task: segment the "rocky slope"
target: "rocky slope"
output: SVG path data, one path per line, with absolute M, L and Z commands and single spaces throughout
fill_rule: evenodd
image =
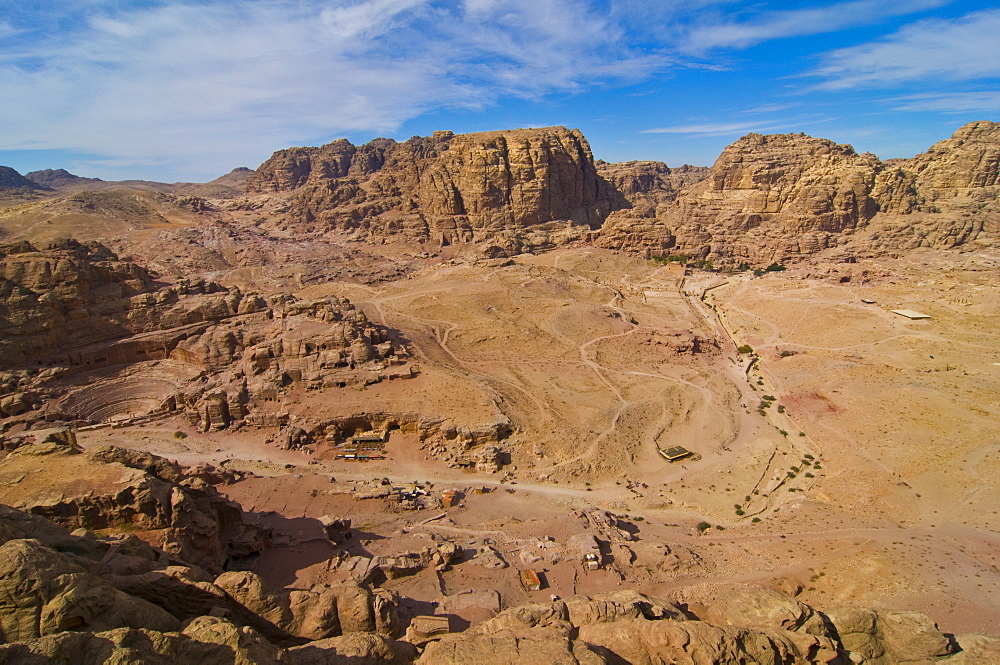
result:
M 46 189 L 45 185 L 32 180 L 22 175 L 12 168 L 4 166 L 0 166 L 0 190 L 33 190 Z

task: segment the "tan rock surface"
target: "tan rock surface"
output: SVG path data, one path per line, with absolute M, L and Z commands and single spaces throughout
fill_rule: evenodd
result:
M 175 630 L 179 625 L 178 621 L 156 606 L 118 591 L 69 558 L 30 540 L 10 540 L 0 547 L 0 639 L 5 642 L 26 640 L 69 630 L 88 630 L 96 632 L 120 627 L 141 628 L 163 631 Z
M 587 230 L 600 226 L 613 204 L 613 190 L 597 174 L 588 143 L 579 131 L 556 127 L 461 135 L 441 131 L 428 138 L 416 137 L 402 144 L 382 138 L 357 148 L 343 139 L 319 148 L 296 148 L 280 151 L 260 167 L 247 183 L 248 192 L 292 192 L 292 210 L 285 224 L 313 230 L 358 230 L 376 239 L 399 233 L 413 240 L 429 241 L 438 246 L 491 240 L 497 254 L 519 253 L 525 246 L 552 245 L 547 234 L 571 224 Z M 521 232 L 534 226 L 545 230 L 537 239 Z

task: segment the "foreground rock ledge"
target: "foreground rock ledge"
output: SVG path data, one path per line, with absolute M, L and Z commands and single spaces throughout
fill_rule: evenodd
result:
M 776 591 L 757 587 L 703 585 L 679 590 L 672 599 L 655 599 L 630 590 L 511 608 L 468 630 L 417 646 L 394 638 L 404 626 L 392 600 L 361 586 L 334 588 L 288 604 L 285 597 L 267 593 L 254 572 L 228 572 L 214 577 L 195 566 L 185 566 L 132 536 L 103 538 L 82 530 L 71 533 L 41 517 L 0 505 L 0 665 L 159 663 L 184 664 L 402 665 L 411 663 L 458 664 L 476 663 L 584 665 L 670 663 L 736 665 L 850 664 L 893 665 L 926 663 L 983 664 L 1000 662 L 1000 638 L 981 635 L 945 635 L 923 614 L 846 607 L 823 612 Z

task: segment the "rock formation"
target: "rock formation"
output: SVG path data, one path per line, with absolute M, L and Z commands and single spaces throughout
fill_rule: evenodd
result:
M 405 621 L 392 594 L 349 583 L 281 594 L 268 591 L 253 572 L 227 572 L 213 577 L 195 567 L 170 565 L 165 554 L 133 537 L 100 537 L 85 531 L 70 533 L 43 518 L 0 505 L 0 663 L 39 665 L 72 662 L 82 665 L 127 662 L 323 664 L 346 662 L 385 665 L 467 663 L 471 662 L 524 664 L 544 662 L 575 664 L 690 662 L 809 665 L 844 663 L 879 665 L 932 662 L 966 665 L 992 662 L 1000 652 L 1000 640 L 980 635 L 944 636 L 923 614 L 842 607 L 825 613 L 772 590 L 745 586 L 720 589 L 708 586 L 680 590 L 677 599 L 655 599 L 631 590 L 509 608 L 463 632 L 396 641 Z
M 342 139 L 318 148 L 291 148 L 277 152 L 246 182 L 249 195 L 278 197 L 279 226 L 309 232 L 341 230 L 380 240 L 398 235 L 437 246 L 478 242 L 477 251 L 489 258 L 545 249 L 585 237 L 604 247 L 655 254 L 675 253 L 725 264 L 763 265 L 796 259 L 847 244 L 864 233 L 864 246 L 885 251 L 922 245 L 952 247 L 995 232 L 995 214 L 983 210 L 983 205 L 996 206 L 998 124 L 978 121 L 958 130 L 954 136 L 911 160 L 882 161 L 870 153 L 857 154 L 852 147 L 800 134 L 774 135 L 749 134 L 726 148 L 711 169 L 687 166 L 672 169 L 659 162 L 594 163 L 587 142 L 578 131 L 554 128 L 460 135 L 443 132 L 401 143 L 381 138 L 359 147 Z M 943 213 L 948 207 L 963 214 L 958 221 Z
M 37 248 L 25 242 L 0 247 L 0 347 L 2 367 L 18 369 L 0 374 L 0 416 L 21 416 L 24 424 L 61 418 L 96 422 L 160 411 L 183 410 L 204 430 L 224 429 L 235 421 L 269 425 L 282 425 L 280 394 L 293 383 L 309 389 L 334 386 L 365 385 L 389 378 L 406 378 L 412 375 L 403 346 L 392 343 L 386 330 L 373 326 L 347 299 L 327 298 L 306 301 L 287 296 L 262 297 L 198 279 L 185 279 L 157 288 L 148 272 L 132 262 L 121 261 L 105 247 L 68 241 Z M 137 377 L 126 373 L 78 388 L 52 390 L 48 383 L 59 376 L 151 361 L 167 361 Z M 49 410 L 32 413 L 45 400 Z
M 981 237 L 996 239 L 997 227 L 997 162 L 1000 151 L 1000 123 L 974 122 L 959 129 L 954 136 L 912 159 L 884 162 L 869 153 L 857 154 L 852 147 L 800 134 L 774 135 L 749 134 L 726 148 L 704 179 L 679 188 L 664 178 L 674 173 L 652 162 L 603 166 L 602 170 L 632 206 L 610 215 L 597 242 L 608 247 L 708 259 L 718 264 L 762 266 L 799 259 L 835 247 L 856 245 L 863 252 L 900 250 L 919 246 L 954 247 Z
M 137 529 L 161 534 L 163 550 L 173 557 L 216 573 L 231 562 L 249 557 L 263 549 L 266 533 L 244 522 L 241 507 L 221 496 L 214 487 L 197 479 L 185 476 L 178 465 L 152 455 L 111 447 L 96 448 L 85 454 L 67 429 L 49 432 L 36 431 L 12 440 L 6 447 L 13 450 L 0 462 L 0 478 L 4 479 L 0 501 L 47 518 L 64 527 L 94 529 L 119 528 Z
M 342 139 L 318 148 L 293 148 L 276 152 L 246 184 L 249 193 L 288 193 L 292 206 L 284 224 L 306 229 L 359 231 L 376 238 L 401 233 L 408 238 L 437 245 L 484 241 L 494 244 L 486 253 L 500 254 L 550 246 L 559 239 L 575 237 L 599 227 L 616 203 L 615 191 L 598 175 L 587 141 L 579 131 L 558 127 L 458 135 L 437 131 L 432 138 L 415 137 L 401 144 L 389 139 L 377 139 L 358 148 Z

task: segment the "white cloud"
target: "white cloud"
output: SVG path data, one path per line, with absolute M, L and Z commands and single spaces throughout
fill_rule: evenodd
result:
M 799 131 L 815 125 L 828 123 L 834 120 L 834 117 L 811 114 L 802 114 L 792 117 L 762 118 L 737 122 L 728 121 L 720 122 L 708 122 L 674 125 L 643 130 L 640 133 L 657 134 L 681 134 L 705 136 L 715 136 L 741 134 L 752 132 L 766 132 Z M 754 110 L 742 112 L 748 114 Z
M 808 74 L 826 80 L 816 87 L 823 89 L 843 89 L 868 86 L 896 86 L 899 82 L 920 81 L 949 81 L 982 79 L 1000 77 L 1000 10 L 986 10 L 969 14 L 957 19 L 928 19 L 916 22 L 883 39 L 871 43 L 826 53 L 821 64 Z
M 959 113 L 975 111 L 1000 112 L 1000 91 L 988 91 L 986 92 L 963 92 L 911 95 L 899 97 L 889 100 L 893 105 L 893 110 L 914 111 L 950 112 Z
M 766 12 L 756 17 L 743 20 L 724 19 L 697 23 L 688 30 L 682 45 L 685 50 L 696 53 L 701 53 L 720 48 L 744 48 L 775 39 L 832 32 L 848 28 L 875 23 L 888 18 L 915 13 L 947 4 L 948 0 L 910 0 L 906 2 L 886 2 L 882 0 L 855 0 L 822 7 Z
M 654 134 L 688 134 L 711 135 L 742 133 L 768 129 L 775 126 L 767 123 L 704 123 L 700 124 L 692 124 L 678 125 L 642 130 L 641 133 Z
M 68 149 L 100 155 L 113 162 L 157 160 L 200 175 L 218 172 L 240 163 L 256 164 L 277 147 L 355 132 L 392 132 L 401 123 L 433 108 L 480 108 L 505 95 L 533 96 L 577 90 L 607 81 L 639 78 L 664 65 L 664 57 L 630 52 L 607 17 L 575 0 L 471 0 L 463 5 L 439 5 L 426 0 L 343 0 L 319 4 L 308 0 L 262 0 L 234 3 L 213 0 L 196 4 L 171 4 L 121 12 L 113 4 L 100 8 L 68 34 L 53 31 L 47 37 L 0 47 L 0 149 Z

